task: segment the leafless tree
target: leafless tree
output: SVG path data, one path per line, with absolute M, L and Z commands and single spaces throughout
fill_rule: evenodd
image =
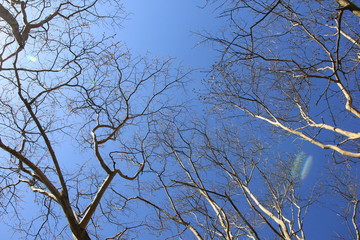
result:
M 164 124 L 164 128 L 159 133 L 157 140 L 161 149 L 148 159 L 162 159 L 167 164 L 162 164 L 153 160 L 149 160 L 149 170 L 145 171 L 152 176 L 152 183 L 145 186 L 152 194 L 159 196 L 150 198 L 144 194 L 125 199 L 131 201 L 140 200 L 155 211 L 157 218 L 153 217 L 151 222 L 156 225 L 148 227 L 153 230 L 162 231 L 167 238 L 199 239 L 305 239 L 304 219 L 309 208 L 316 200 L 318 195 L 310 189 L 307 193 L 300 193 L 300 176 L 292 173 L 293 157 L 285 155 L 271 156 L 260 142 L 253 140 L 243 141 L 243 136 L 233 127 L 229 128 L 222 126 L 216 131 L 208 129 L 209 125 L 199 123 L 179 125 L 175 124 Z M 168 226 L 169 221 L 175 223 L 176 228 L 172 225 Z
M 329 196 L 337 196 L 338 201 L 336 205 L 331 208 L 335 212 L 339 219 L 348 229 L 349 236 L 340 233 L 336 233 L 336 237 L 339 239 L 360 239 L 359 221 L 360 217 L 360 210 L 359 205 L 360 201 L 359 196 L 359 176 L 356 168 L 350 164 L 346 164 L 345 166 L 341 165 L 333 166 L 333 167 L 329 169 L 329 178 L 324 184 Z M 343 168 L 339 171 L 340 166 Z
M 2 150 L 0 172 L 0 201 L 3 213 L 13 216 L 13 229 L 32 239 L 91 239 L 123 239 L 140 229 L 150 229 L 171 237 L 191 236 L 197 239 L 261 239 L 266 238 L 305 239 L 304 221 L 307 211 L 317 198 L 317 192 L 308 191 L 306 197 L 299 192 L 301 185 L 293 165 L 294 155 L 269 151 L 264 143 L 238 132 L 234 126 L 226 127 L 227 108 L 232 113 L 239 109 L 323 148 L 328 148 L 353 159 L 359 157 L 357 122 L 359 117 L 358 104 L 359 35 L 354 25 L 358 20 L 358 6 L 351 1 L 223 1 L 221 7 L 229 7 L 222 14 L 230 19 L 230 29 L 219 36 L 205 38 L 221 45 L 222 58 L 214 67 L 209 84 L 209 100 L 222 114 L 217 132 L 211 123 L 173 121 L 183 109 L 181 104 L 171 100 L 174 94 L 167 94 L 187 76 L 187 72 L 171 66 L 171 59 L 162 61 L 145 57 L 134 57 L 126 48 L 111 37 L 90 34 L 109 21 L 118 23 L 123 15 L 118 1 L 44 1 L 0 1 L 0 39 L 2 46 L 0 53 L 0 146 Z M 350 210 L 342 214 L 354 236 L 359 236 L 358 223 L 358 198 L 354 187 L 346 189 L 350 181 L 334 181 L 327 185 L 332 192 L 338 193 L 346 200 Z M 22 214 L 20 206 L 23 200 L 26 204 L 32 200 L 38 212 L 34 214 Z M 149 215 L 135 210 L 139 205 L 148 207 Z M 250 25 L 243 18 L 254 20 Z
M 203 38 L 219 50 L 221 58 L 213 67 L 204 99 L 218 110 L 220 117 L 217 121 L 223 123 L 218 132 L 210 130 L 213 126 L 209 124 L 166 124 L 158 133 L 157 142 L 161 143 L 161 151 L 152 151 L 148 158 L 163 159 L 164 165 L 151 160 L 147 172 L 154 174 L 154 183 L 148 186 L 149 192 L 161 196 L 156 200 L 140 195 L 124 198 L 126 202 L 140 200 L 154 210 L 157 215 L 155 226 L 147 226 L 158 231 L 167 231 L 169 238 L 220 239 L 307 239 L 304 224 L 309 207 L 317 200 L 320 190 L 309 191 L 307 196 L 300 194 L 299 175 L 293 172 L 296 165 L 296 158 L 281 152 L 277 158 L 257 142 L 249 142 L 249 136 L 242 136 L 231 127 L 227 128 L 225 118 L 240 115 L 239 110 L 250 116 L 257 118 L 322 148 L 334 150 L 338 164 L 341 156 L 350 161 L 343 161 L 347 166 L 359 159 L 358 106 L 359 86 L 358 82 L 359 44 L 357 5 L 349 1 L 212 1 L 216 3 L 221 2 L 222 16 L 229 20 L 221 35 L 202 34 Z M 327 193 L 345 200 L 340 202 L 335 211 L 349 227 L 350 236 L 358 239 L 358 203 L 356 178 L 343 179 L 341 174 L 350 174 L 344 170 L 334 173 L 335 181 L 324 186 Z M 168 221 L 176 223 L 176 228 L 167 226 Z M 160 201 L 167 198 L 167 202 Z
M 151 132 L 152 123 L 160 116 L 164 117 L 167 111 L 176 109 L 175 104 L 171 109 L 169 96 L 165 93 L 187 75 L 171 68 L 171 59 L 162 61 L 145 57 L 133 57 L 123 44 L 115 43 L 111 37 L 90 34 L 104 24 L 118 23 L 122 17 L 122 6 L 116 1 L 49 1 L 45 0 L 33 1 L 8 1 L 0 2 L 0 36 L 2 47 L 0 54 L 0 106 L 1 190 L 1 203 L 4 211 L 13 213 L 16 219 L 14 229 L 23 232 L 27 238 L 38 239 L 69 239 L 71 235 L 76 239 L 105 238 L 102 232 L 102 220 L 114 225 L 115 233 L 110 239 L 120 239 L 127 231 L 142 225 L 138 223 L 127 225 L 123 222 L 112 221 L 112 212 L 104 196 L 116 178 L 126 181 L 135 180 L 143 170 L 146 162 L 142 152 L 137 151 Z M 31 214 L 21 216 L 19 205 L 23 199 L 25 188 L 30 188 L 35 194 L 33 198 L 40 212 L 32 218 Z M 62 154 L 73 152 L 70 160 Z M 66 225 L 63 220 L 65 215 Z
M 263 121 L 273 126 L 324 149 L 330 149 L 337 154 L 337 161 L 352 160 L 360 158 L 359 145 L 359 63 L 360 46 L 359 23 L 359 8 L 354 1 L 294 1 L 290 0 L 258 1 L 250 1 L 213 1 L 221 4 L 222 16 L 228 19 L 228 24 L 221 35 L 202 34 L 205 41 L 211 42 L 220 52 L 221 58 L 214 66 L 208 82 L 210 95 L 206 98 L 221 110 L 235 108 L 246 114 Z M 339 155 L 346 159 L 339 160 Z

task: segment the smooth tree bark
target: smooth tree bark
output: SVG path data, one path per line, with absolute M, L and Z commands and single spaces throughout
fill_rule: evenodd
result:
M 158 142 L 156 148 L 149 157 L 149 169 L 145 171 L 152 177 L 148 177 L 149 184 L 143 186 L 143 195 L 131 197 L 119 196 L 124 198 L 128 203 L 140 200 L 144 205 L 153 210 L 157 217 L 152 217 L 149 226 L 149 230 L 165 233 L 169 238 L 210 239 L 266 239 L 270 238 L 289 239 L 306 239 L 306 232 L 304 228 L 306 214 L 319 196 L 316 189 L 309 189 L 306 194 L 300 190 L 301 184 L 301 177 L 299 172 L 292 167 L 295 156 L 283 155 L 279 156 L 273 155 L 253 136 L 247 136 L 246 140 L 240 131 L 235 127 L 228 127 L 220 124 L 216 131 L 214 125 L 209 129 L 209 122 L 203 123 L 199 120 L 189 121 L 184 120 L 181 124 L 177 121 L 164 123 L 162 127 L 157 128 L 158 136 L 152 140 Z M 163 164 L 151 159 L 161 159 L 167 164 Z M 146 192 L 152 193 L 153 198 L 147 197 Z
M 359 17 L 360 17 L 360 9 L 353 1 L 345 0 L 335 0 L 340 6 L 341 10 L 348 10 L 350 11 L 355 15 Z
M 221 54 L 221 58 L 214 66 L 208 81 L 209 89 L 204 98 L 215 105 L 217 109 L 226 110 L 233 108 L 252 117 L 260 120 L 296 137 L 304 140 L 324 149 L 331 149 L 335 154 L 338 162 L 357 159 L 360 157 L 359 146 L 360 133 L 358 128 L 360 115 L 359 106 L 359 48 L 358 7 L 351 1 L 280 1 L 214 1 L 222 3 L 222 16 L 228 19 L 230 25 L 225 27 L 222 35 L 201 34 L 204 40 L 213 44 Z

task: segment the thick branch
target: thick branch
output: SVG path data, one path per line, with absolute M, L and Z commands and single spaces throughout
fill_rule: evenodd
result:
M 256 197 L 255 197 L 247 186 L 243 185 L 241 187 L 243 188 L 250 197 L 251 199 L 259 209 L 274 221 L 279 225 L 286 240 L 291 240 L 291 238 L 288 232 L 287 228 L 285 224 L 282 220 L 277 217 L 270 211 L 260 203 Z
M 341 7 L 341 9 L 348 10 L 349 10 L 354 14 L 359 17 L 360 17 L 360 8 L 351 1 L 347 0 L 335 0 Z
M 233 106 L 246 112 L 252 116 L 267 122 L 275 126 L 279 127 L 288 132 L 298 136 L 302 138 L 307 141 L 311 142 L 311 143 L 320 147 L 324 149 L 331 149 L 345 156 L 353 157 L 356 158 L 360 158 L 360 153 L 348 151 L 341 148 L 337 145 L 325 144 L 313 138 L 308 136 L 302 132 L 298 131 L 286 126 L 280 122 L 279 122 L 277 118 L 273 117 L 276 120 L 272 120 L 263 116 L 255 114 L 249 110 L 243 107 L 236 105 Z
M 49 152 L 54 165 L 62 188 L 62 194 L 68 197 L 68 195 L 66 183 L 63 175 L 56 155 L 51 143 L 42 125 L 33 110 L 31 105 L 30 104 L 23 96 L 21 90 L 21 86 L 20 79 L 19 75 L 17 71 L 15 71 L 16 76 L 18 83 L 18 94 L 32 118 L 32 119 L 35 123 L 37 127 L 40 132 L 41 136 L 44 140 Z M 16 66 L 14 62 L 14 68 L 16 69 Z
M 355 230 L 356 238 L 358 240 L 360 240 L 360 235 L 359 226 L 358 228 L 356 220 L 357 218 L 357 211 L 358 205 L 360 201 L 358 200 L 354 200 L 355 203 L 354 204 L 353 208 L 352 223 Z
M 59 202 L 61 195 L 59 191 L 58 190 L 47 177 L 35 164 L 20 153 L 8 146 L 3 143 L 0 137 L 0 148 L 1 148 L 12 155 L 24 164 L 34 171 L 34 172 L 38 178 L 50 191 L 54 196 L 55 200 Z
M 87 228 L 86 227 L 98 206 L 102 197 L 106 190 L 109 186 L 116 174 L 115 170 L 114 172 L 111 172 L 105 180 L 100 188 L 97 193 L 93 201 L 89 204 L 88 209 L 85 214 L 83 218 L 80 222 L 80 227 L 85 228 Z
M 24 41 L 22 36 L 19 30 L 19 25 L 17 21 L 13 15 L 1 4 L 0 5 L 0 17 L 6 21 L 10 26 L 12 30 L 14 37 L 20 46 L 21 47 L 25 46 L 24 45 Z

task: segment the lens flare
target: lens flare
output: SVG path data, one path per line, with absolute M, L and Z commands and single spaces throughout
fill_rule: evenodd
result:
M 294 179 L 298 178 L 302 167 L 303 161 L 305 157 L 305 153 L 303 152 L 301 152 L 296 155 L 296 156 L 291 169 L 291 177 Z
M 312 164 L 313 158 L 312 156 L 308 156 L 305 162 L 301 172 L 300 179 L 303 180 L 307 177 L 310 171 Z
M 310 171 L 312 164 L 313 158 L 310 154 L 310 156 L 307 156 L 307 158 L 305 152 L 301 152 L 296 155 L 296 156 L 291 168 L 291 176 L 293 179 L 297 179 L 304 180 L 308 175 Z M 306 156 L 306 160 L 305 159 Z
M 27 55 L 27 59 L 30 61 L 35 62 L 37 61 L 37 58 L 33 56 L 29 55 Z

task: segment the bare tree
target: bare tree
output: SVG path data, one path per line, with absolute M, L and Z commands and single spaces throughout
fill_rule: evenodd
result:
M 27 238 L 48 239 L 53 236 L 57 239 L 69 239 L 69 229 L 74 239 L 90 239 L 91 235 L 99 239 L 104 239 L 99 220 L 105 219 L 107 224 L 112 224 L 119 228 L 112 239 L 118 239 L 129 229 L 136 228 L 142 224 L 126 225 L 122 222 L 110 221 L 112 216 L 110 209 L 104 210 L 100 202 L 103 201 L 105 208 L 107 200 L 103 200 L 107 190 L 115 178 L 131 181 L 136 179 L 143 170 L 146 160 L 137 146 L 143 142 L 151 132 L 151 123 L 171 109 L 169 96 L 165 93 L 187 75 L 170 68 L 171 61 L 150 60 L 146 57 L 133 57 L 125 46 L 113 42 L 111 37 L 92 36 L 93 27 L 101 26 L 101 22 L 108 21 L 117 23 L 121 19 L 122 6 L 116 1 L 47 1 L 1 1 L 0 5 L 1 33 L 2 48 L 0 52 L 0 79 L 2 87 L 0 91 L 0 147 L 3 151 L 1 159 L 1 189 L 3 209 L 14 213 L 18 223 L 13 229 L 24 232 Z M 29 219 L 22 219 L 18 206 L 21 199 L 21 191 L 27 187 L 33 191 L 41 213 Z M 64 147 L 84 151 L 80 154 L 74 153 L 70 160 L 63 157 Z M 132 168 L 128 172 L 123 169 L 127 163 Z M 67 224 L 63 224 L 61 215 L 65 216 Z
M 340 156 L 352 159 L 360 157 L 359 146 L 359 77 L 359 60 L 360 44 L 358 7 L 354 1 L 303 1 L 277 0 L 275 1 L 214 1 L 221 2 L 222 16 L 227 18 L 229 23 L 221 36 L 202 35 L 206 41 L 210 41 L 221 52 L 221 59 L 215 64 L 208 83 L 210 95 L 207 99 L 216 105 L 219 110 L 235 108 L 253 117 L 272 125 L 324 149 L 331 149 Z
M 283 239 L 305 239 L 304 220 L 309 207 L 318 197 L 310 191 L 306 197 L 299 193 L 300 179 L 293 166 L 294 158 L 291 154 L 268 152 L 263 143 L 240 134 L 232 125 L 229 129 L 224 120 L 228 113 L 222 110 L 219 131 L 211 130 L 212 124 L 172 122 L 183 109 L 181 104 L 172 101 L 172 90 L 187 76 L 187 72 L 171 66 L 171 59 L 162 61 L 145 57 L 135 57 L 121 44 L 106 36 L 99 37 L 90 34 L 104 23 L 121 21 L 121 8 L 117 1 L 45 1 L 0 1 L 0 12 L 2 48 L 0 52 L 0 146 L 2 150 L 0 171 L 1 201 L 2 211 L 15 219 L 13 229 L 32 239 L 91 239 L 123 239 L 140 229 L 150 229 L 170 237 L 192 236 L 198 239 L 278 238 Z M 358 119 L 358 67 L 359 36 L 354 25 L 358 18 L 358 6 L 350 1 L 303 1 L 299 3 L 279 0 L 270 3 L 255 1 L 224 1 L 221 6 L 230 6 L 222 15 L 229 17 L 231 30 L 225 31 L 221 37 L 204 37 L 221 45 L 222 58 L 214 67 L 209 83 L 210 101 L 220 110 L 231 109 L 230 114 L 239 109 L 323 148 L 328 148 L 348 157 L 359 158 L 358 132 L 354 124 Z M 329 183 L 330 188 L 345 198 L 353 209 L 351 220 L 346 212 L 343 216 L 358 237 L 358 199 L 352 187 L 350 195 L 343 185 L 349 182 Z M 33 200 L 39 212 L 34 215 L 20 213 L 21 200 L 28 204 L 28 199 Z M 137 211 L 134 217 L 137 205 L 148 206 L 150 215 Z M 242 17 L 255 20 L 248 26 Z M 63 153 L 72 154 L 70 161 Z M 29 196 L 28 188 L 35 194 Z
M 160 194 L 158 198 L 151 198 L 141 195 L 130 197 L 122 196 L 127 203 L 138 200 L 153 209 L 157 217 L 151 219 L 154 224 L 148 228 L 166 233 L 169 238 L 220 239 L 306 239 L 306 214 L 322 192 L 318 189 L 311 191 L 305 197 L 301 191 L 300 174 L 296 172 L 299 163 L 294 155 L 281 153 L 277 156 L 257 142 L 249 142 L 249 136 L 242 135 L 227 125 L 226 118 L 241 114 L 239 110 L 325 149 L 332 149 L 337 154 L 335 161 L 343 157 L 356 163 L 359 157 L 358 108 L 359 86 L 358 82 L 359 44 L 357 5 L 348 1 L 221 1 L 222 16 L 229 20 L 221 35 L 201 34 L 205 41 L 212 43 L 220 52 L 221 58 L 213 67 L 204 99 L 218 110 L 220 118 L 216 120 L 222 125 L 217 132 L 210 129 L 214 126 L 208 123 L 185 124 L 175 123 L 164 124 L 164 129 L 159 130 L 155 142 L 159 142 L 160 150 L 154 150 L 148 155 L 149 159 L 162 159 L 164 164 L 149 160 L 149 168 L 145 171 L 153 174 L 153 183 L 147 186 L 151 195 Z M 358 204 L 356 180 L 342 179 L 342 174 L 349 174 L 346 170 L 334 173 L 336 181 L 325 186 L 327 194 L 345 200 L 339 202 L 334 215 L 340 215 L 342 222 L 348 224 L 350 237 L 358 238 Z M 170 220 L 176 227 L 166 225 Z
M 332 210 L 336 212 L 336 214 L 341 222 L 348 228 L 349 235 L 347 236 L 341 233 L 336 233 L 336 237 L 339 239 L 360 239 L 359 220 L 360 209 L 359 206 L 360 201 L 359 196 L 359 182 L 358 175 L 356 167 L 355 167 L 350 164 L 346 164 L 345 166 L 339 165 L 333 167 L 329 169 L 329 179 L 325 182 L 324 186 L 327 190 L 329 196 L 337 196 L 337 206 L 333 206 Z M 341 171 L 337 170 L 341 166 Z
M 155 211 L 157 218 L 153 217 L 151 222 L 156 226 L 149 226 L 151 230 L 162 231 L 167 238 L 206 239 L 305 239 L 304 220 L 309 207 L 315 202 L 318 196 L 311 188 L 307 193 L 300 192 L 300 175 L 292 173 L 294 158 L 286 154 L 275 156 L 270 154 L 260 142 L 253 140 L 243 141 L 243 136 L 234 127 L 228 128 L 222 125 L 217 131 L 208 130 L 209 124 L 194 123 L 181 125 L 175 124 L 164 124 L 164 129 L 160 130 L 157 140 L 161 149 L 148 159 L 162 159 L 167 164 L 161 164 L 153 160 L 149 160 L 149 170 L 145 170 L 152 176 L 153 183 L 143 187 L 157 196 L 150 198 L 145 195 L 135 196 L 125 200 L 130 201 L 140 200 Z M 176 224 L 168 226 L 169 221 Z

